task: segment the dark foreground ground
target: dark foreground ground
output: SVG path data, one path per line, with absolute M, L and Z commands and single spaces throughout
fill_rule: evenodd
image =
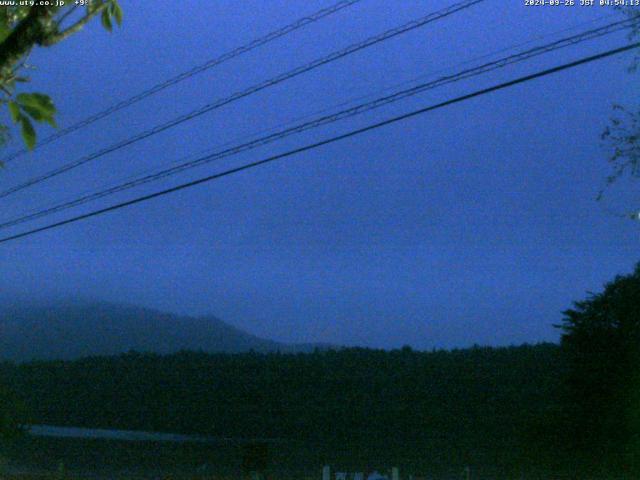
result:
M 43 480 L 127 478 L 136 479 L 244 479 L 242 464 L 247 447 L 236 444 L 224 444 L 210 445 L 189 443 L 178 444 L 162 442 L 125 442 L 112 440 L 27 437 L 17 442 L 9 449 L 5 449 L 5 455 L 11 458 L 0 478 L 29 480 L 38 478 Z M 497 449 L 488 447 L 476 449 L 461 444 L 457 449 L 434 440 L 430 445 L 416 445 L 391 443 L 380 445 L 309 443 L 303 444 L 291 442 L 268 445 L 269 457 L 268 479 L 320 479 L 322 465 L 331 465 L 334 471 L 356 472 L 377 470 L 387 473 L 392 466 L 398 466 L 403 480 L 412 477 L 435 480 L 484 479 L 490 480 L 507 479 L 531 480 L 536 479 L 617 479 L 632 480 L 631 476 L 609 475 L 604 471 L 576 472 L 569 466 L 563 465 L 560 457 L 557 465 L 537 465 L 532 451 L 529 465 L 519 464 L 507 448 L 500 454 Z

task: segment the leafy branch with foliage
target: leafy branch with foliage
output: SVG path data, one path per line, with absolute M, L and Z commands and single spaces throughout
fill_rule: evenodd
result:
M 20 127 L 23 140 L 29 149 L 34 149 L 36 142 L 36 132 L 32 122 L 45 123 L 55 127 L 55 118 L 56 108 L 51 98 L 43 93 L 18 92 L 17 84 L 29 82 L 29 77 L 22 72 L 30 67 L 27 62 L 28 55 L 36 47 L 50 47 L 78 32 L 95 17 L 100 16 L 102 25 L 110 32 L 114 23 L 121 25 L 123 14 L 117 0 L 84 0 L 75 5 L 65 5 L 3 6 L 0 10 L 0 105 L 7 107 L 12 122 Z M 6 144 L 10 136 L 10 126 L 0 122 L 0 145 Z
M 111 32 L 113 21 L 119 25 L 122 21 L 122 10 L 116 0 L 83 0 L 76 5 L 46 5 L 18 5 L 0 7 L 0 108 L 6 107 L 9 119 L 5 122 L 0 119 L 0 145 L 5 145 L 10 138 L 11 122 L 20 127 L 23 139 L 28 149 L 34 149 L 36 142 L 36 133 L 33 122 L 46 123 L 55 127 L 56 108 L 52 99 L 44 93 L 18 91 L 18 85 L 29 82 L 29 77 L 22 72 L 30 67 L 27 63 L 27 59 L 34 47 L 51 47 L 79 31 L 91 20 L 99 15 L 105 28 Z M 14 436 L 21 431 L 18 410 L 18 404 L 0 383 L 0 440 Z
M 636 112 L 618 104 L 613 105 L 614 114 L 610 121 L 610 125 L 606 127 L 601 137 L 603 141 L 607 142 L 612 152 L 609 161 L 614 171 L 607 177 L 607 184 L 611 184 L 627 173 L 636 178 L 640 178 L 640 107 Z M 604 191 L 601 191 L 597 199 L 602 198 Z
M 610 185 L 627 173 L 634 178 L 640 178 L 640 107 L 631 108 L 616 104 L 613 108 L 614 112 L 609 124 L 604 131 L 601 137 L 611 153 L 609 159 L 613 172 L 607 177 L 606 186 Z M 632 23 L 628 37 L 631 41 L 640 38 L 640 14 L 636 8 L 628 7 L 615 7 L 630 19 L 636 19 L 635 23 Z M 629 68 L 629 72 L 636 72 L 640 64 L 640 54 L 636 54 Z M 602 200 L 606 187 L 599 192 L 597 199 Z M 637 214 L 632 216 L 637 219 Z

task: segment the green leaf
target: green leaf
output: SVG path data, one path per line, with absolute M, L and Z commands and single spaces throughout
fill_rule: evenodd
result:
M 45 122 L 54 127 L 56 126 L 54 115 L 56 113 L 56 109 L 50 97 L 46 95 L 38 93 L 22 93 L 16 97 L 20 108 L 30 117 L 34 120 L 40 122 Z
M 51 117 L 56 113 L 56 109 L 51 98 L 47 95 L 38 93 L 20 93 L 16 98 L 21 107 L 25 109 L 28 108 L 40 111 L 44 117 Z
M 0 147 L 2 147 L 6 145 L 11 137 L 9 127 L 5 125 L 0 125 Z M 0 168 L 4 167 L 4 163 L 0 161 Z
M 22 128 L 21 133 L 26 145 L 29 150 L 33 150 L 35 146 L 36 142 L 36 133 L 31 122 L 28 117 L 21 114 L 20 121 Z
M 119 26 L 121 26 L 123 17 L 123 13 L 122 9 L 117 1 L 118 0 L 112 0 L 113 12 L 112 12 L 116 22 Z
M 51 116 L 38 109 L 31 106 L 25 105 L 21 105 L 22 110 L 30 116 L 34 120 L 40 122 L 44 122 L 49 120 L 47 119 L 52 117 Z
M 111 19 L 107 8 L 102 11 L 101 17 L 101 21 L 104 28 L 110 32 L 112 31 L 112 26 Z
M 20 109 L 17 103 L 13 101 L 9 101 L 8 105 L 11 115 L 11 117 L 14 123 L 15 123 L 19 122 L 21 114 Z

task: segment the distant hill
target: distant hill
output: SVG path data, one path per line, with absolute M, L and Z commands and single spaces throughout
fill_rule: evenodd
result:
M 95 355 L 114 355 L 132 350 L 165 354 L 185 350 L 201 350 L 207 352 L 239 353 L 253 350 L 257 352 L 306 352 L 329 346 L 317 344 L 284 344 L 255 336 L 212 316 L 202 317 L 179 316 L 141 307 L 104 303 L 86 303 L 82 304 L 53 304 L 33 306 L 0 306 L 0 360 L 25 361 L 36 359 L 72 359 Z

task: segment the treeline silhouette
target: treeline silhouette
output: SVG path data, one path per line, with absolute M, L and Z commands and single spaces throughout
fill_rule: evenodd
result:
M 476 347 L 462 350 L 421 352 L 406 348 L 390 351 L 357 348 L 323 351 L 307 354 L 215 354 L 184 352 L 171 355 L 146 354 L 133 352 L 114 357 L 93 357 L 72 361 L 41 361 L 21 364 L 3 363 L 0 367 L 0 380 L 20 394 L 33 423 L 44 424 L 205 434 L 225 437 L 303 439 L 323 438 L 428 440 L 438 438 L 462 438 L 493 442 L 515 442 L 558 406 L 555 396 L 560 378 L 559 348 L 554 343 L 503 348 Z

